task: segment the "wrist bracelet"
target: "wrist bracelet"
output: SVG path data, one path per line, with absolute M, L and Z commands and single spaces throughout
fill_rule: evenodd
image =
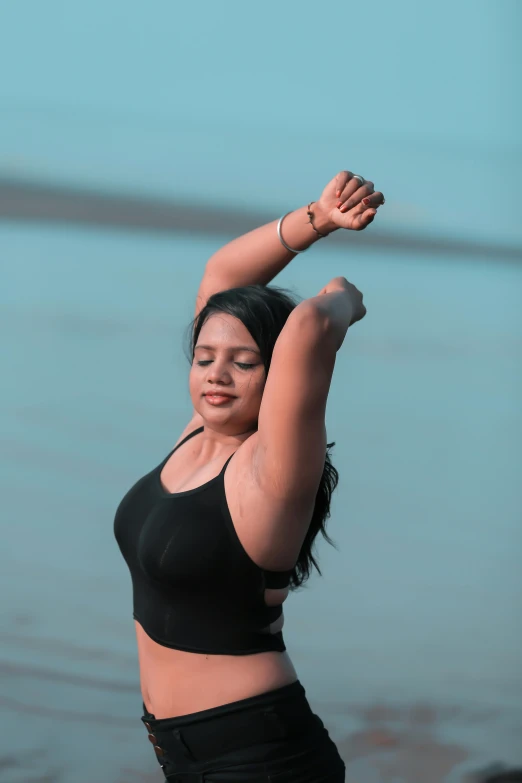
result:
M 309 218 L 309 221 L 308 221 L 311 225 L 313 229 L 321 238 L 324 238 L 329 235 L 327 235 L 323 234 L 317 230 L 313 224 L 313 214 L 311 211 L 311 207 L 315 202 L 316 201 L 312 201 L 308 206 L 307 210 L 307 214 Z
M 296 254 L 300 253 L 305 252 L 308 248 L 301 250 L 297 250 L 292 248 L 287 245 L 282 237 L 281 230 L 281 226 L 284 219 L 290 213 L 286 213 L 280 218 L 277 226 L 277 230 L 278 236 L 283 246 L 290 252 Z

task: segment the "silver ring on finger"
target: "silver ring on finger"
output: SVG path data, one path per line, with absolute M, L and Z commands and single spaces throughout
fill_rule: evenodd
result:
M 360 175 L 354 174 L 353 177 L 359 181 L 361 186 L 362 186 L 365 184 L 366 180 Z

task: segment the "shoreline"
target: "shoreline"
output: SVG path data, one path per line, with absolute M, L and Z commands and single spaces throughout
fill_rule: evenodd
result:
M 183 233 L 216 236 L 239 236 L 259 226 L 277 219 L 278 215 L 256 210 L 246 211 L 177 199 L 164 198 L 56 183 L 18 179 L 0 175 L 0 220 L 28 223 L 47 223 L 84 226 L 159 233 Z M 522 263 L 522 247 L 506 245 L 427 233 L 413 233 L 398 232 L 377 226 L 369 232 L 350 232 L 350 245 L 361 251 L 387 251 L 420 254 L 447 254 L 452 256 L 494 259 L 498 262 Z M 328 244 L 336 248 L 346 245 L 346 238 L 338 231 L 328 238 Z

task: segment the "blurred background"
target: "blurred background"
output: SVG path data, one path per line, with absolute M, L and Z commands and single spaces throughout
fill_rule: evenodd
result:
M 163 778 L 143 731 L 129 575 L 111 532 L 115 509 L 128 487 L 167 456 L 191 412 L 182 340 L 206 260 L 230 239 L 318 198 L 324 186 L 341 168 L 359 172 L 386 194 L 386 205 L 366 232 L 340 232 L 297 258 L 275 281 L 308 298 L 336 275 L 345 275 L 363 291 L 369 315 L 350 335 L 339 355 L 327 413 L 328 436 L 341 477 L 328 529 L 339 550 L 318 542 L 321 571 L 285 603 L 285 641 L 314 710 L 319 712 L 347 762 L 347 780 L 368 783 L 464 781 L 491 764 L 522 765 L 522 411 L 522 223 L 520 219 L 522 4 L 516 0 L 321 4 L 304 0 L 212 3 L 22 0 L 0 5 L 0 240 L 1 450 L 0 780 L 4 783 L 152 783 Z

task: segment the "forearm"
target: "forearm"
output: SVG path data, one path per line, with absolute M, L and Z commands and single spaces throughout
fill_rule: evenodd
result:
M 235 239 L 217 251 L 208 261 L 205 270 L 205 280 L 212 286 L 212 280 L 222 287 L 232 288 L 252 284 L 267 284 L 277 276 L 290 262 L 297 255 L 290 252 L 282 245 L 277 234 L 277 219 Z M 307 207 L 304 206 L 288 214 L 283 221 L 281 232 L 286 244 L 297 250 L 305 250 L 321 238 L 308 222 Z M 314 224 L 318 231 L 327 234 L 336 229 L 314 204 L 312 208 L 314 215 Z

